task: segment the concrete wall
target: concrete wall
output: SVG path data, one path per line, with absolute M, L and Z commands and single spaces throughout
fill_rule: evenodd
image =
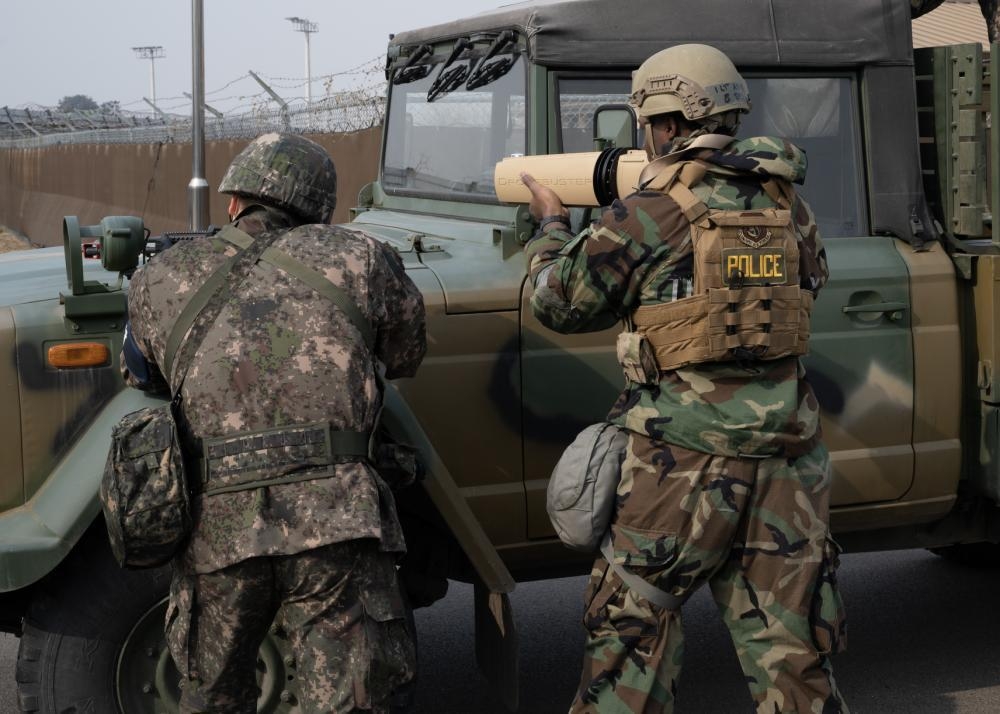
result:
M 82 225 L 95 224 L 106 215 L 140 215 L 153 234 L 188 229 L 188 185 L 192 171 L 191 144 L 136 145 L 132 144 L 69 144 L 35 149 L 0 149 L 0 223 L 28 236 L 36 245 L 62 245 L 62 216 L 77 215 Z M 359 189 L 377 176 L 381 127 L 353 133 L 310 135 L 328 150 L 338 170 L 338 201 L 333 222 L 346 222 L 349 209 L 355 206 Z M 206 177 L 210 186 L 210 222 L 219 225 L 225 224 L 228 199 L 215 191 L 229 162 L 250 140 L 206 142 Z

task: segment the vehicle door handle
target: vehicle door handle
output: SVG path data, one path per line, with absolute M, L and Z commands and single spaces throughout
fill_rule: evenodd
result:
M 873 303 L 842 307 L 842 312 L 846 314 L 859 313 L 880 313 L 887 314 L 890 320 L 898 320 L 902 318 L 903 312 L 909 308 L 909 304 L 898 302 L 883 302 L 881 303 Z

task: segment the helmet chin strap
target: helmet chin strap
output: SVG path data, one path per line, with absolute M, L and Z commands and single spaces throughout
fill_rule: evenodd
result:
M 651 125 L 647 122 L 644 127 L 644 141 L 643 148 L 647 154 L 647 158 L 651 161 L 670 152 L 672 144 L 672 141 L 667 142 L 658 147 L 654 145 L 654 139 Z
M 644 126 L 644 141 L 643 148 L 647 154 L 647 158 L 651 161 L 659 155 L 655 149 L 651 125 L 647 122 Z

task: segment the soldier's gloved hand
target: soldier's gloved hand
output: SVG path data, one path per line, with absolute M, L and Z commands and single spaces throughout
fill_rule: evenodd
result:
M 539 184 L 530 174 L 522 172 L 519 177 L 532 194 L 532 198 L 528 208 L 533 218 L 537 221 L 541 221 L 552 218 L 552 222 L 559 222 L 554 219 L 565 218 L 563 228 L 569 227 L 569 213 L 556 192 L 549 187 Z

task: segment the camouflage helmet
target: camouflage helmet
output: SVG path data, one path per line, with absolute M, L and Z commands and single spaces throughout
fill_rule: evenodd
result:
M 219 192 L 257 198 L 291 211 L 307 221 L 315 223 L 328 223 L 336 204 L 336 173 L 334 163 L 324 148 L 317 143 L 299 135 L 270 133 L 255 139 L 233 159 L 219 186 Z
M 632 75 L 632 92 L 629 102 L 641 119 L 673 112 L 681 112 L 688 121 L 699 121 L 711 116 L 731 111 L 749 112 L 751 107 L 747 84 L 730 59 L 718 49 L 704 44 L 685 44 L 671 47 L 656 53 L 643 62 Z

